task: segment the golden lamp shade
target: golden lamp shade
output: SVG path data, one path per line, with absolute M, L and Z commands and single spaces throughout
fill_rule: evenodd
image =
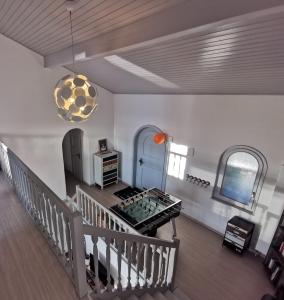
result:
M 75 74 L 71 74 L 73 75 L 68 75 L 59 80 L 55 88 L 54 93 L 55 102 L 57 107 L 57 113 L 59 117 L 67 121 L 72 122 L 79 122 L 86 121 L 91 115 L 97 107 L 97 97 L 98 95 L 97 90 L 88 80 L 86 76 Z

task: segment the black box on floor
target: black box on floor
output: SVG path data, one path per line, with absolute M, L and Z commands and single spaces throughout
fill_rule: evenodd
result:
M 249 248 L 250 243 L 253 233 L 255 225 L 255 224 L 249 221 L 237 216 L 234 216 L 233 218 L 228 221 L 226 229 L 223 240 L 223 245 L 225 245 L 230 248 L 239 253 L 242 254 L 245 249 Z

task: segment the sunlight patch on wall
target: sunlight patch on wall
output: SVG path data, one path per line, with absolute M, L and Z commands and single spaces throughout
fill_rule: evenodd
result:
M 112 64 L 124 70 L 137 76 L 153 83 L 161 87 L 174 89 L 179 88 L 179 86 L 143 68 L 119 56 L 115 55 L 110 55 L 112 56 L 107 56 L 103 58 Z

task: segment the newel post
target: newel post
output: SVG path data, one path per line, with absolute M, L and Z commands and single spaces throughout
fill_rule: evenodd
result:
M 86 278 L 85 253 L 84 246 L 83 238 L 84 240 L 83 228 L 83 224 L 81 215 L 78 211 L 72 214 L 70 223 L 71 227 L 72 248 L 73 262 L 73 269 L 74 281 L 77 293 L 81 299 L 83 297 L 88 293 L 88 288 Z

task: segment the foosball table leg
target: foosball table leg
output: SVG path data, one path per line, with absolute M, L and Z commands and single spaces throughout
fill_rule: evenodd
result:
M 172 239 L 173 237 L 174 239 L 177 235 L 176 229 L 175 218 L 172 218 L 171 220 L 173 231 Z

